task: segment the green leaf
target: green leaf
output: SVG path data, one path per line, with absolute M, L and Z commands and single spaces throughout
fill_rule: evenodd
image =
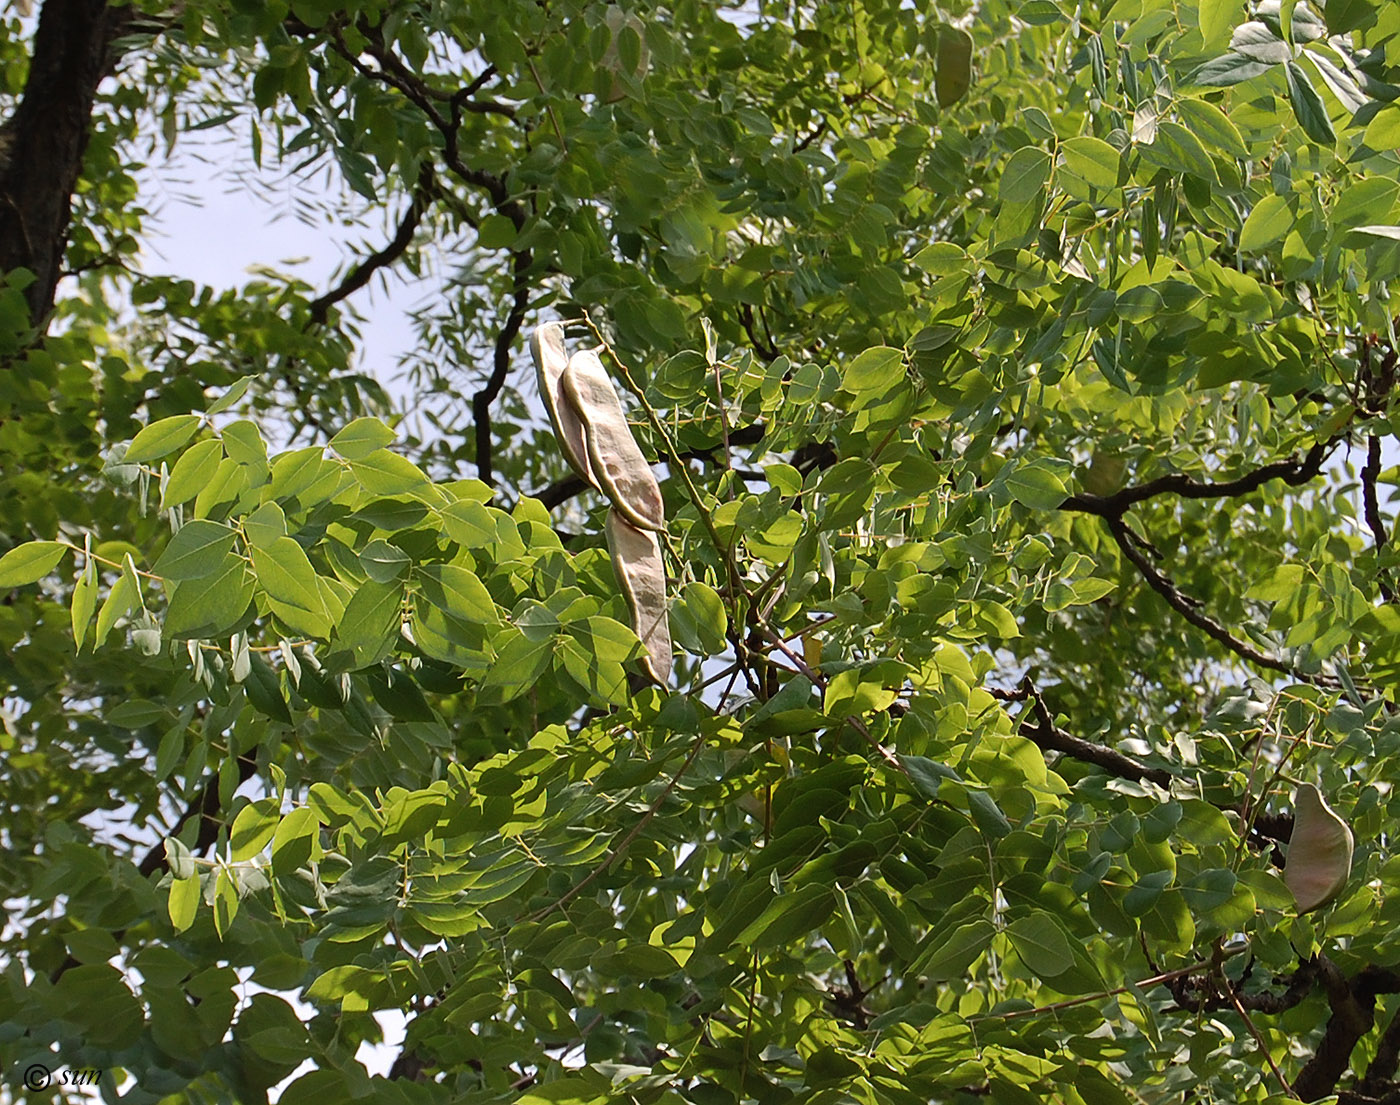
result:
M 96 579 L 96 562 L 89 556 L 75 586 L 72 597 L 70 612 L 71 624 L 75 642 L 75 650 L 81 650 L 95 607 L 97 586 Z
M 1243 225 L 1239 240 L 1239 248 L 1244 252 L 1258 252 L 1283 239 L 1294 226 L 1296 221 L 1286 197 L 1271 195 L 1263 198 L 1253 209 Z
M 1064 11 L 1053 0 L 1025 0 L 1018 9 L 1016 14 L 1024 22 L 1032 26 L 1043 26 L 1065 21 Z
M 278 539 L 287 535 L 286 517 L 281 507 L 275 502 L 265 502 L 243 520 L 243 528 L 249 544 L 254 547 L 265 548 L 270 546 Z
M 1052 162 L 1048 154 L 1039 148 L 1027 146 L 1016 150 L 1008 160 L 1002 174 L 1000 189 L 1001 198 L 1008 203 L 1028 203 L 1039 196 L 1049 177 Z
M 482 682 L 483 691 L 488 688 L 497 690 L 500 701 L 509 701 L 523 694 L 536 683 L 548 668 L 553 648 L 552 638 L 537 643 L 513 627 L 507 627 L 496 639 L 497 656 Z
M 991 923 L 982 918 L 962 925 L 950 932 L 935 928 L 929 948 L 909 968 L 910 973 L 934 982 L 949 982 L 962 979 L 971 965 L 988 950 L 997 930 Z
M 851 393 L 875 392 L 887 392 L 905 377 L 903 350 L 884 346 L 878 346 L 864 350 L 847 365 L 842 377 L 842 386 Z
M 113 586 L 98 615 L 94 636 L 93 649 L 101 647 L 117 620 L 128 613 L 140 603 L 140 589 L 134 566 L 128 553 L 124 572 Z
M 252 652 L 249 658 L 249 673 L 243 684 L 248 699 L 263 715 L 290 726 L 293 720 L 281 688 L 280 680 L 276 672 L 260 653 Z
M 991 795 L 983 791 L 969 788 L 966 793 L 970 812 L 974 821 L 983 834 L 993 840 L 1000 840 L 1012 831 L 1011 825 L 1004 813 Z
M 1376 151 L 1390 151 L 1400 147 L 1400 105 L 1388 104 L 1381 108 L 1368 123 L 1363 135 L 1365 145 Z
M 1030 464 L 1018 464 L 1005 478 L 1005 486 L 1016 501 L 1030 508 L 1040 510 L 1055 510 L 1069 494 L 1061 478 L 1037 461 Z
M 1121 158 L 1117 149 L 1100 139 L 1089 136 L 1082 136 L 1067 140 L 1061 146 L 1061 153 L 1067 170 L 1094 188 L 1107 191 L 1117 186 Z
M 215 876 L 215 888 L 213 906 L 213 915 L 216 934 L 222 939 L 229 930 L 238 911 L 238 898 L 237 889 L 227 869 L 220 869 Z
M 919 792 L 929 799 L 935 801 L 939 800 L 940 788 L 945 780 L 961 783 L 961 777 L 954 769 L 946 765 L 925 757 L 901 755 L 899 759 L 908 772 L 910 778 Z
M 191 520 L 176 532 L 152 568 L 154 574 L 166 580 L 176 582 L 202 579 L 222 569 L 236 539 L 236 532 L 227 526 L 204 520 Z
M 393 442 L 395 438 L 395 432 L 377 418 L 363 417 L 353 421 L 333 436 L 329 444 L 334 451 L 347 460 L 360 460 Z
M 722 601 L 714 589 L 703 583 L 693 581 L 682 586 L 678 599 L 670 611 L 671 626 L 682 646 L 691 651 L 705 655 L 712 655 L 722 652 L 727 646 L 728 617 Z
M 946 108 L 956 103 L 966 95 L 972 84 L 972 66 L 973 40 L 967 32 L 959 28 L 944 25 L 939 28 L 935 69 L 935 94 L 939 106 Z
M 1235 158 L 1248 157 L 1249 150 L 1238 128 L 1220 108 L 1207 100 L 1183 97 L 1175 101 L 1175 109 L 1183 124 L 1203 143 Z
M 385 807 L 386 828 L 384 834 L 385 845 L 391 848 L 404 843 L 422 840 L 436 825 L 447 804 L 446 795 L 435 791 L 421 790 L 400 794 Z
M 371 580 L 383 584 L 389 584 L 404 577 L 411 562 L 410 558 L 399 548 L 381 539 L 376 539 L 369 542 L 359 554 L 359 562 L 365 573 Z
M 1255 59 L 1232 50 L 1204 64 L 1192 75 L 1190 83 L 1198 85 L 1213 86 L 1230 86 L 1263 74 L 1273 68 L 1273 64 Z
M 168 867 L 173 878 L 177 880 L 187 879 L 193 877 L 197 870 L 192 853 L 186 845 L 176 837 L 167 837 L 164 842 L 164 849 L 166 854 Z
M 1330 147 L 1335 145 L 1336 137 L 1325 106 L 1304 70 L 1290 59 L 1286 66 L 1285 72 L 1290 101 L 1295 115 L 1307 136 L 1315 142 Z
M 418 568 L 415 572 L 423 597 L 447 614 L 464 621 L 485 624 L 499 624 L 499 615 L 494 601 L 478 577 L 468 569 L 455 565 L 429 565 Z
M 1053 917 L 1041 910 L 1011 922 L 1007 929 L 1007 936 L 1024 964 L 1042 979 L 1052 979 L 1073 967 L 1075 960 L 1073 948 L 1068 937 Z
M 212 479 L 223 457 L 223 443 L 216 438 L 197 442 L 184 452 L 171 470 L 162 492 L 161 504 L 163 509 L 182 503 L 197 495 Z
M 400 631 L 404 593 L 404 582 L 381 583 L 370 580 L 360 586 L 347 604 L 336 630 L 336 641 L 353 652 L 355 668 L 362 668 L 379 661 L 393 648 Z
M 389 496 L 424 488 L 428 483 L 427 478 L 420 469 L 403 457 L 384 449 L 379 449 L 367 453 L 350 462 L 352 471 L 357 482 L 370 494 Z
M 227 553 L 217 569 L 205 576 L 176 585 L 170 598 L 163 628 L 166 637 L 204 639 L 222 636 L 233 630 L 248 611 L 253 595 L 253 581 L 243 558 Z
M 160 458 L 184 446 L 195 433 L 201 420 L 197 415 L 187 414 L 169 417 L 150 424 L 141 430 L 132 441 L 123 458 L 123 462 L 129 464 L 146 463 Z
M 175 932 L 180 934 L 191 926 L 195 919 L 201 895 L 200 879 L 193 875 L 188 877 L 177 879 L 171 884 L 168 901 L 168 914 Z
M 0 558 L 0 588 L 8 589 L 35 582 L 47 575 L 70 549 L 68 545 L 54 541 L 33 541 L 15 547 Z
M 1240 16 L 1242 7 L 1238 0 L 1199 0 L 1198 11 L 1198 22 L 1206 47 L 1215 47 L 1224 42 L 1236 19 Z
M 1334 35 L 1348 34 L 1352 31 L 1366 28 L 1375 24 L 1380 7 L 1374 0 L 1329 0 L 1321 9 L 1326 22 L 1327 30 Z
M 1369 225 L 1354 227 L 1351 232 L 1365 235 L 1393 240 L 1400 240 L 1400 226 L 1392 225 Z
M 294 632 L 321 639 L 329 635 L 331 624 L 315 572 L 301 546 L 288 536 L 278 539 L 266 548 L 252 548 L 252 560 L 258 583 L 266 593 L 273 613 Z
M 271 864 L 274 872 L 280 875 L 289 875 L 303 867 L 318 849 L 319 822 L 314 813 L 309 807 L 297 807 L 280 820 L 272 839 Z
M 246 805 L 235 818 L 230 833 L 230 859 L 235 862 L 246 860 L 260 853 L 272 839 L 279 823 L 277 799 L 263 799 Z
M 515 225 L 507 216 L 492 213 L 481 220 L 478 230 L 478 243 L 481 249 L 492 250 L 508 249 L 514 242 L 518 234 Z
M 221 397 L 214 401 L 207 409 L 206 413 L 211 416 L 224 412 L 238 402 L 246 393 L 250 385 L 254 380 L 255 376 L 244 376 L 232 384 Z

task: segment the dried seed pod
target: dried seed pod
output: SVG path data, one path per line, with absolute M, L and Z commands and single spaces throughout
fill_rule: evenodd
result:
M 587 458 L 593 476 L 614 507 L 629 522 L 642 529 L 659 530 L 664 528 L 663 502 L 657 481 L 633 436 L 620 400 L 610 378 L 596 354 L 591 351 L 580 351 L 571 357 L 562 375 L 563 391 L 583 424 Z
M 599 484 L 592 474 L 585 443 L 583 424 L 563 393 L 561 378 L 568 365 L 568 356 L 564 343 L 564 325 L 558 322 L 550 322 L 537 327 L 532 333 L 529 343 L 535 365 L 540 394 L 566 461 L 582 478 L 595 487 Z
M 1353 834 L 1344 820 L 1331 809 L 1315 786 L 1303 783 L 1298 789 L 1295 798 L 1295 820 L 1289 843 L 1284 881 L 1295 899 L 1300 913 L 1308 912 L 1330 903 L 1347 883 L 1351 869 L 1354 846 Z
M 672 667 L 672 646 L 668 621 L 665 576 L 661 550 L 655 533 L 634 527 L 615 509 L 609 509 L 606 521 L 606 536 L 614 567 L 632 615 L 633 629 L 648 651 L 643 663 L 648 673 L 658 684 L 665 685 L 669 679 Z

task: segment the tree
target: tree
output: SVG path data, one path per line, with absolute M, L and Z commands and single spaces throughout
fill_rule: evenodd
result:
M 1400 6 L 1371 0 L 880 3 L 838 5 L 246 0 L 45 0 L 34 17 L 4 18 L 0 139 L 0 627 L 5 729 L 1 1046 L 11 1098 L 54 1099 L 67 1072 L 99 1071 L 107 1100 L 259 1101 L 295 1073 L 280 1100 L 826 1102 L 1394 1101 L 1400 1090 L 1400 946 L 1394 937 L 1400 650 L 1389 460 L 1398 344 L 1388 282 L 1400 268 Z M 231 161 L 334 179 L 320 205 L 372 239 L 327 289 L 265 271 L 232 293 L 143 270 L 140 170 L 195 130 L 221 136 Z M 526 338 L 557 318 L 567 354 L 595 346 L 630 415 L 603 452 L 635 440 L 660 477 L 675 673 L 659 684 L 602 535 L 609 498 L 572 470 L 535 393 Z M 358 364 L 361 289 L 398 271 L 430 274 L 452 259 L 420 327 L 402 408 Z M 358 1055 L 392 1013 L 407 1023 L 390 1075 L 371 1078 Z

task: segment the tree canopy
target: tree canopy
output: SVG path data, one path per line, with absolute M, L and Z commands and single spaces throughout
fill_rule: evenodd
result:
M 14 0 L 0 22 L 0 796 L 0 1051 L 10 1098 L 58 1099 L 66 1072 L 98 1070 L 105 1100 L 479 1102 L 908 1103 L 1396 1101 L 1400 1057 L 1399 646 L 1394 486 L 1397 339 L 1390 284 L 1400 272 L 1400 5 L 1372 0 L 969 0 L 800 4 L 538 0 L 136 0 Z M 235 290 L 203 287 L 150 260 L 149 169 L 199 138 L 255 189 L 273 173 L 305 184 L 306 217 L 352 228 L 357 245 L 324 288 L 264 267 Z M 362 363 L 367 288 L 404 273 L 433 286 L 397 384 Z M 561 394 L 592 437 L 556 436 L 532 371 L 529 336 L 549 322 L 566 358 L 598 353 Z M 660 482 L 657 506 L 640 506 L 608 465 L 638 449 Z M 674 657 L 637 612 L 664 590 Z M 396 1052 L 387 1078 L 364 1066 L 388 1025 Z M 597 415 L 612 383 L 627 418 Z

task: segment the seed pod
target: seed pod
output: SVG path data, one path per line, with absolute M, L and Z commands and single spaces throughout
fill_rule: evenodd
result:
M 601 489 L 626 520 L 641 529 L 660 530 L 664 528 L 663 502 L 657 481 L 633 436 L 622 405 L 610 378 L 596 354 L 590 351 L 580 351 L 571 357 L 562 375 L 563 391 L 583 424 L 587 459 L 592 473 Z
M 561 378 L 568 364 L 568 356 L 564 343 L 564 326 L 558 322 L 550 322 L 537 327 L 532 334 L 529 343 L 536 370 L 540 394 L 565 459 L 580 476 L 595 488 L 598 484 L 591 471 L 585 444 L 583 425 L 577 413 L 563 394 Z
M 1331 809 L 1315 786 L 1303 783 L 1295 795 L 1295 820 L 1289 843 L 1284 879 L 1302 914 L 1328 904 L 1338 895 L 1348 880 L 1352 863 L 1354 846 L 1353 834 L 1344 820 Z
M 606 520 L 606 536 L 613 563 L 632 616 L 633 629 L 648 651 L 642 662 L 647 672 L 658 684 L 665 685 L 669 679 L 672 667 L 672 647 L 668 621 L 664 567 L 659 543 L 655 533 L 633 527 L 616 509 L 609 509 Z

